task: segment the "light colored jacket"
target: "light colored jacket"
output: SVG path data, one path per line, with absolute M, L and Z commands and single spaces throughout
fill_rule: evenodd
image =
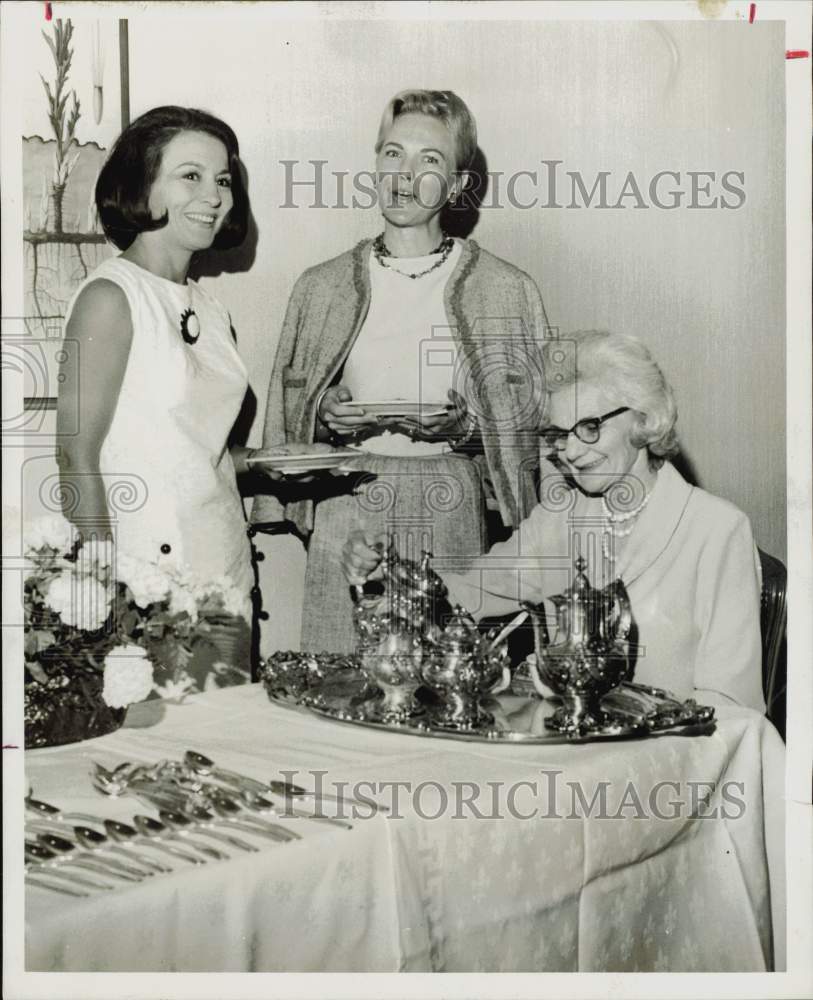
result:
M 761 574 L 759 560 L 748 517 L 730 503 L 688 484 L 669 462 L 660 469 L 649 500 L 612 571 L 597 581 L 602 520 L 600 499 L 558 486 L 564 481 L 543 478 L 540 503 L 507 542 L 493 546 L 466 574 L 445 576 L 453 600 L 469 608 L 478 617 L 509 614 L 518 610 L 519 599 L 536 603 L 562 591 L 572 582 L 572 563 L 576 543 L 588 560 L 588 574 L 595 586 L 602 586 L 618 575 L 625 582 L 639 635 L 634 680 L 668 689 L 683 699 L 703 690 L 725 695 L 738 703 L 765 712 L 761 678 L 760 601 Z
M 540 294 L 532 279 L 519 269 L 481 249 L 475 241 L 467 240 L 443 294 L 451 334 L 466 375 L 462 392 L 479 423 L 488 473 L 504 523 L 514 526 L 531 511 L 536 501 L 535 480 L 539 454 L 537 433 L 544 399 L 544 381 L 540 348 L 547 322 Z M 369 259 L 372 241 L 364 240 L 351 250 L 306 271 L 296 283 L 289 302 L 269 386 L 263 447 L 315 439 L 317 397 L 337 378 L 365 320 L 370 300 Z M 307 500 L 284 504 L 280 497 L 269 493 L 256 495 L 251 518 L 253 523 L 292 521 L 303 534 L 313 529 L 313 504 Z

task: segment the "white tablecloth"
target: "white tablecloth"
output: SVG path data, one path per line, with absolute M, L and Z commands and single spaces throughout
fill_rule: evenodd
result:
M 347 726 L 270 704 L 260 686 L 200 694 L 181 705 L 152 703 L 132 709 L 125 729 L 79 745 L 28 752 L 25 773 L 36 797 L 73 810 L 126 818 L 149 809 L 132 799 L 105 800 L 92 790 L 87 773 L 91 759 L 112 766 L 122 761 L 179 758 L 188 747 L 204 752 L 221 765 L 267 781 L 283 770 L 298 770 L 300 783 L 314 786 L 309 770 L 327 771 L 325 782 L 411 782 L 398 793 L 398 816 L 356 819 L 351 832 L 303 819 L 286 820 L 304 839 L 198 868 L 178 864 L 177 872 L 83 900 L 28 888 L 26 967 L 30 971 L 760 971 L 772 968 L 771 888 L 775 912 L 783 910 L 781 814 L 783 747 L 773 727 L 748 709 L 720 708 L 714 734 L 575 746 L 494 745 L 424 738 Z M 713 789 L 704 812 L 717 818 L 657 818 L 650 805 L 654 787 L 665 780 L 657 798 L 662 815 L 691 797 L 689 782 L 708 783 Z M 577 783 L 587 802 L 604 781 L 609 818 L 586 814 L 566 783 Z M 480 819 L 466 805 L 455 807 L 455 782 L 475 782 Z M 379 801 L 394 805 L 393 787 L 378 788 Z M 436 818 L 442 793 L 436 782 L 450 797 L 445 812 Z M 516 808 L 508 814 L 506 797 L 513 786 Z M 783 948 L 784 926 L 775 918 L 777 940 Z M 494 794 L 504 816 L 490 817 Z

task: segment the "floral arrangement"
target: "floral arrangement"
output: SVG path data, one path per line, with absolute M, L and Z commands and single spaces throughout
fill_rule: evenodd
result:
M 245 597 L 226 581 L 209 582 L 194 578 L 177 565 L 151 563 L 115 549 L 109 541 L 81 544 L 71 523 L 59 516 L 34 522 L 26 531 L 25 552 L 27 567 L 24 591 L 25 653 L 25 709 L 26 745 L 33 746 L 72 741 L 79 717 L 90 717 L 85 737 L 113 730 L 121 723 L 126 706 L 153 696 L 178 699 L 199 689 L 188 669 L 199 641 L 212 642 L 213 621 L 246 618 Z M 215 663 L 215 673 L 226 673 L 229 667 Z

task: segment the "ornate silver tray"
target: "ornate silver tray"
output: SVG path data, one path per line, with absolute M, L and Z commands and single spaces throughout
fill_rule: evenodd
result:
M 377 709 L 381 694 L 361 673 L 353 656 L 280 652 L 271 657 L 263 666 L 261 678 L 270 700 L 286 707 L 315 714 L 342 723 L 419 736 L 492 743 L 567 744 L 676 735 L 689 736 L 709 735 L 715 730 L 714 709 L 689 700 L 682 702 L 662 689 L 625 682 L 605 696 L 601 706 L 609 712 L 612 721 L 586 734 L 576 735 L 554 731 L 546 727 L 546 721 L 560 704 L 556 697 L 541 698 L 520 666 L 514 674 L 510 689 L 485 699 L 483 706 L 491 718 L 472 729 L 457 729 L 442 725 L 432 715 L 438 704 L 437 697 L 426 688 L 418 689 L 418 711 L 405 721 L 382 721 Z

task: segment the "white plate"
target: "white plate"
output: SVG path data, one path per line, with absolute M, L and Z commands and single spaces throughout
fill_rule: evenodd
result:
M 419 417 L 428 418 L 446 415 L 445 404 L 440 402 L 412 402 L 404 400 L 368 401 L 353 400 L 344 405 L 360 407 L 368 413 L 375 416 L 408 417 Z
M 302 474 L 312 471 L 327 470 L 339 467 L 351 458 L 358 457 L 359 453 L 352 449 L 337 449 L 327 452 L 313 452 L 281 454 L 275 449 L 269 449 L 266 453 L 258 452 L 246 459 L 248 465 L 260 465 L 285 474 Z

